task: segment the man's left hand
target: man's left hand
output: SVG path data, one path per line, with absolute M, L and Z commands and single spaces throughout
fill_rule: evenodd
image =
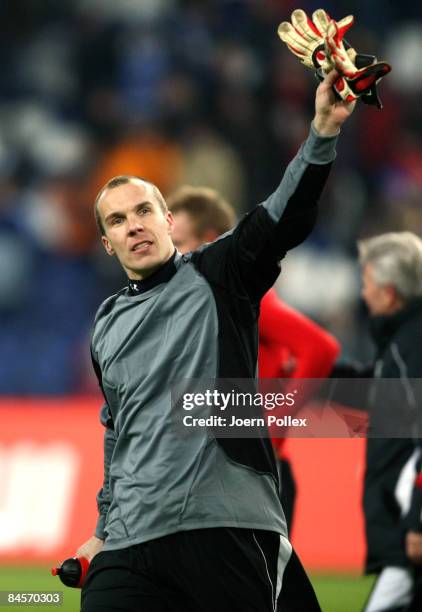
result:
M 339 76 L 339 74 L 336 70 L 332 70 L 324 79 L 316 90 L 315 107 L 315 116 L 313 121 L 313 125 L 317 132 L 322 136 L 333 136 L 339 133 L 341 126 L 352 113 L 356 105 L 356 101 L 348 102 L 337 98 L 332 88 Z
M 406 553 L 408 557 L 412 563 L 417 564 L 422 564 L 422 533 L 412 531 L 408 531 L 406 535 Z

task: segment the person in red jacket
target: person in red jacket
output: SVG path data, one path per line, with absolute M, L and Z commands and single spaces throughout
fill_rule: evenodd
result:
M 289 306 L 280 299 L 274 289 L 270 289 L 264 297 L 261 303 L 261 310 L 259 322 L 259 350 L 258 354 L 259 378 L 278 378 L 309 379 L 324 378 L 329 375 L 340 352 L 339 344 L 333 336 L 301 313 Z M 272 441 L 279 465 L 283 507 L 289 531 L 292 527 L 296 494 L 296 486 L 289 459 L 285 447 L 285 438 L 274 437 Z
M 259 339 L 258 370 L 260 378 L 323 378 L 329 375 L 339 352 L 339 345 L 334 337 L 308 318 L 282 301 L 277 295 L 275 289 L 270 289 L 262 300 L 259 324 Z M 169 197 L 167 202 L 176 222 L 172 240 L 181 253 L 186 253 L 197 249 L 201 244 L 214 241 L 218 236 L 230 230 L 235 222 L 235 214 L 233 208 L 214 190 L 209 188 L 184 186 Z M 279 466 L 283 508 L 290 533 L 293 518 L 296 487 L 290 463 L 284 452 L 284 438 L 273 438 L 273 445 Z

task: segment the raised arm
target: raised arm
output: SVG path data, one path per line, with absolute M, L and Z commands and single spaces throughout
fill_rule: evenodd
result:
M 262 205 L 267 211 L 271 219 L 275 224 L 274 232 L 278 243 L 276 247 L 280 255 L 284 255 L 286 251 L 301 243 L 307 236 L 311 230 L 316 218 L 316 207 L 336 154 L 335 147 L 341 126 L 353 111 L 355 104 L 337 101 L 332 90 L 332 85 L 338 74 L 333 70 L 324 80 L 316 90 L 315 103 L 315 114 L 308 137 L 293 160 L 288 166 L 279 187 Z
M 279 186 L 269 198 L 244 217 L 234 229 L 195 254 L 194 259 L 201 270 L 211 281 L 238 295 L 246 293 L 252 301 L 257 303 L 274 283 L 280 271 L 279 262 L 288 250 L 298 245 L 308 236 L 314 225 L 317 214 L 317 204 L 335 156 L 335 145 L 341 126 L 353 111 L 354 104 L 336 100 L 331 86 L 338 74 L 333 70 L 317 88 L 315 102 L 315 114 L 308 137 L 288 166 Z

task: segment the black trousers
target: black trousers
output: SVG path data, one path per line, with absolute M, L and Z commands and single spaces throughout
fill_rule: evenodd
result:
M 300 571 L 295 563 L 287 565 L 285 579 L 290 574 L 291 584 L 294 588 L 294 597 L 306 603 L 290 608 L 288 601 L 280 609 L 276 603 L 277 576 L 280 538 L 278 534 L 259 530 L 220 528 L 212 528 L 177 533 L 121 550 L 100 552 L 92 561 L 82 591 L 82 612 L 271 612 L 278 610 L 289 612 L 299 610 L 309 612 L 319 611 L 320 607 L 309 607 L 306 602 L 317 599 L 299 561 Z
M 412 600 L 409 605 L 405 608 L 404 612 L 420 612 L 422 609 L 422 566 L 414 566 L 415 581 Z
M 420 612 L 422 609 L 422 579 L 420 579 L 418 583 L 416 583 L 414 592 L 412 600 L 408 607 L 405 608 L 404 612 Z
M 277 604 L 276 612 L 321 612 L 317 598 L 311 583 L 299 559 L 294 550 L 293 551 L 284 573 L 282 587 Z

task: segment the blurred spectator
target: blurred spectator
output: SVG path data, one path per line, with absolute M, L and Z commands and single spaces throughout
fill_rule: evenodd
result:
M 181 183 L 200 186 L 205 184 L 219 192 L 229 201 L 237 204 L 236 208 L 238 212 L 243 212 L 245 207 L 246 185 L 246 179 L 242 163 L 237 151 L 216 132 L 211 130 L 204 124 L 194 125 L 184 139 L 184 167 Z
M 182 153 L 179 145 L 167 138 L 157 130 L 153 131 L 146 127 L 142 129 L 132 128 L 117 144 L 106 151 L 94 173 L 92 193 L 95 194 L 108 181 L 110 177 L 122 174 L 132 174 L 140 176 L 157 185 L 162 193 L 166 194 L 176 186 L 180 181 L 183 165 Z

